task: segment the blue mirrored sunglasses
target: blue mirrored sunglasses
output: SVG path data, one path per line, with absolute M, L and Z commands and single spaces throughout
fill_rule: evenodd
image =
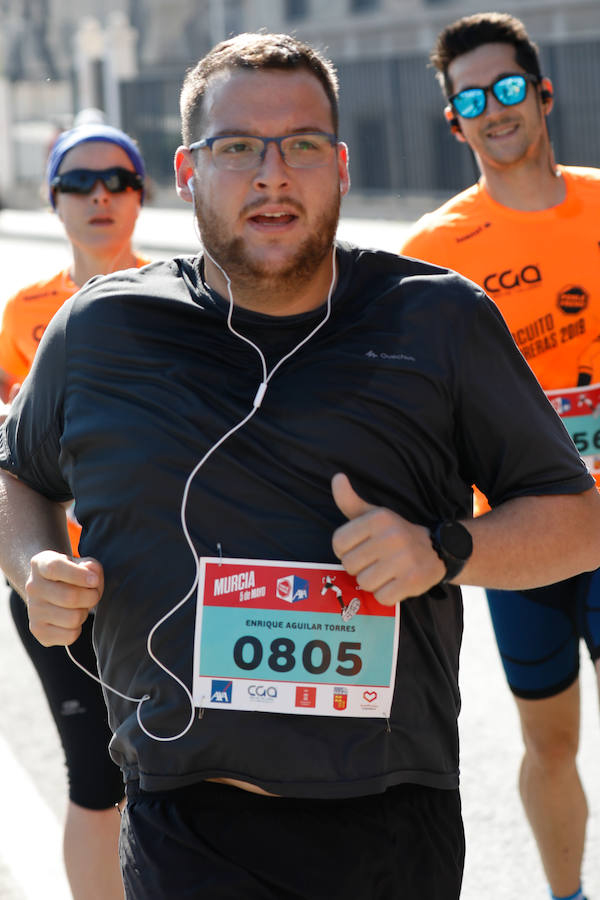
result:
M 505 106 L 511 106 L 519 104 L 525 99 L 528 82 L 539 83 L 539 77 L 528 73 L 523 74 L 503 74 L 487 87 L 468 87 L 449 97 L 449 102 L 456 113 L 464 118 L 471 119 L 480 116 L 485 110 L 487 103 L 487 95 L 490 90 L 498 101 Z

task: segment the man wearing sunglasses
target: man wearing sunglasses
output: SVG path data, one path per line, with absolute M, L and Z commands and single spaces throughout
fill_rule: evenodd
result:
M 143 198 L 145 171 L 143 159 L 134 141 L 124 132 L 100 122 L 62 132 L 52 146 L 47 163 L 46 184 L 50 203 L 63 225 L 73 255 L 69 266 L 52 277 L 23 288 L 5 304 L 0 335 L 0 386 L 4 399 L 13 399 L 31 366 L 40 341 L 52 316 L 89 278 L 148 263 L 132 250 L 132 236 Z M 119 817 L 114 807 L 123 798 L 123 783 L 120 771 L 108 754 L 110 735 L 101 687 L 77 668 L 60 647 L 43 647 L 30 632 L 26 606 L 14 589 L 10 596 L 11 612 L 21 640 L 41 680 L 65 753 L 69 791 L 64 837 L 64 859 L 74 900 L 118 900 L 124 893 L 118 861 Z M 72 652 L 86 668 L 96 671 L 90 618 Z M 68 525 L 73 554 L 77 553 L 81 529 L 69 511 Z
M 552 83 L 541 74 L 537 50 L 520 21 L 506 14 L 484 13 L 460 19 L 442 31 L 430 56 L 448 102 L 444 112 L 454 136 L 472 150 L 482 175 L 477 183 L 416 223 L 401 252 L 458 270 L 481 285 L 497 303 L 518 345 L 566 425 L 592 473 L 600 480 L 598 457 L 600 434 L 593 414 L 598 405 L 596 389 L 576 390 L 600 381 L 600 286 L 598 276 L 598 222 L 600 218 L 600 170 L 555 165 L 546 119 L 553 106 Z M 520 793 L 554 897 L 582 898 L 580 882 L 587 814 L 586 802 L 576 765 L 579 731 L 579 643 L 585 639 L 600 681 L 600 573 L 594 571 L 540 590 L 514 593 L 487 590 L 495 632 L 507 677 L 520 714 L 525 750 L 520 773 Z M 476 494 L 476 510 L 489 509 L 480 494 Z
M 125 772 L 128 799 L 122 818 L 121 853 L 127 900 L 329 898 L 459 900 L 464 846 L 458 789 L 457 683 L 462 611 L 458 582 L 529 586 L 600 564 L 600 501 L 593 482 L 488 298 L 464 278 L 420 262 L 340 244 L 335 239 L 342 196 L 349 190 L 348 149 L 338 138 L 337 78 L 329 60 L 289 35 L 241 34 L 218 45 L 187 74 L 181 96 L 183 145 L 175 152 L 176 183 L 203 240 L 200 254 L 114 275 L 87 286 L 54 316 L 27 380 L 1 430 L 0 560 L 28 599 L 32 630 L 45 644 L 72 644 L 91 607 L 96 607 L 94 637 L 113 729 L 111 752 Z M 72 560 L 57 529 L 56 503 L 73 496 L 83 525 L 82 560 Z M 471 484 L 476 477 L 507 501 L 481 524 L 470 519 Z M 490 469 L 477 446 L 483 435 L 506 464 Z M 568 543 L 569 554 L 558 560 L 555 548 Z M 498 395 L 519 409 L 504 413 Z M 516 527 L 522 541 L 507 547 Z

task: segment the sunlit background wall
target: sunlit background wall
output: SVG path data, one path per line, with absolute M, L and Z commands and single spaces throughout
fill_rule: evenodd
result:
M 172 197 L 172 157 L 180 141 L 178 99 L 183 73 L 216 42 L 237 32 L 261 29 L 291 32 L 324 50 L 335 61 L 341 81 L 340 137 L 350 144 L 354 193 L 374 199 L 424 194 L 448 195 L 473 182 L 475 172 L 470 154 L 452 139 L 441 113 L 443 99 L 426 60 L 439 29 L 461 15 L 490 8 L 470 0 L 189 0 L 13 0 L 0 0 L 0 202 L 6 205 L 39 205 L 38 189 L 48 148 L 59 129 L 68 127 L 81 109 L 100 108 L 109 122 L 125 129 L 139 141 L 155 185 L 157 202 Z M 519 16 L 541 48 L 543 71 L 555 80 L 556 105 L 549 122 L 557 157 L 563 164 L 600 165 L 600 0 L 517 0 L 500 9 Z

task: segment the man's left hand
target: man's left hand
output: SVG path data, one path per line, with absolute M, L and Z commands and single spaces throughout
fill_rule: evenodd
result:
M 362 589 L 371 592 L 382 605 L 392 605 L 409 597 L 419 596 L 441 581 L 446 572 L 445 566 L 433 549 L 428 529 L 410 522 L 391 510 L 369 504 L 354 491 L 346 475 L 338 473 L 332 478 L 332 492 L 335 503 L 349 521 L 334 531 L 332 542 L 334 551 L 348 573 L 354 576 Z

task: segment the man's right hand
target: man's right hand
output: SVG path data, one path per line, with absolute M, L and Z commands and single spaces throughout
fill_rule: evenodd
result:
M 80 635 L 82 626 L 92 609 L 96 606 L 102 595 L 104 587 L 103 568 L 97 560 L 90 558 L 73 558 L 55 551 L 45 550 L 32 557 L 30 573 L 26 586 L 26 596 L 31 632 L 43 646 L 64 646 L 72 644 Z

